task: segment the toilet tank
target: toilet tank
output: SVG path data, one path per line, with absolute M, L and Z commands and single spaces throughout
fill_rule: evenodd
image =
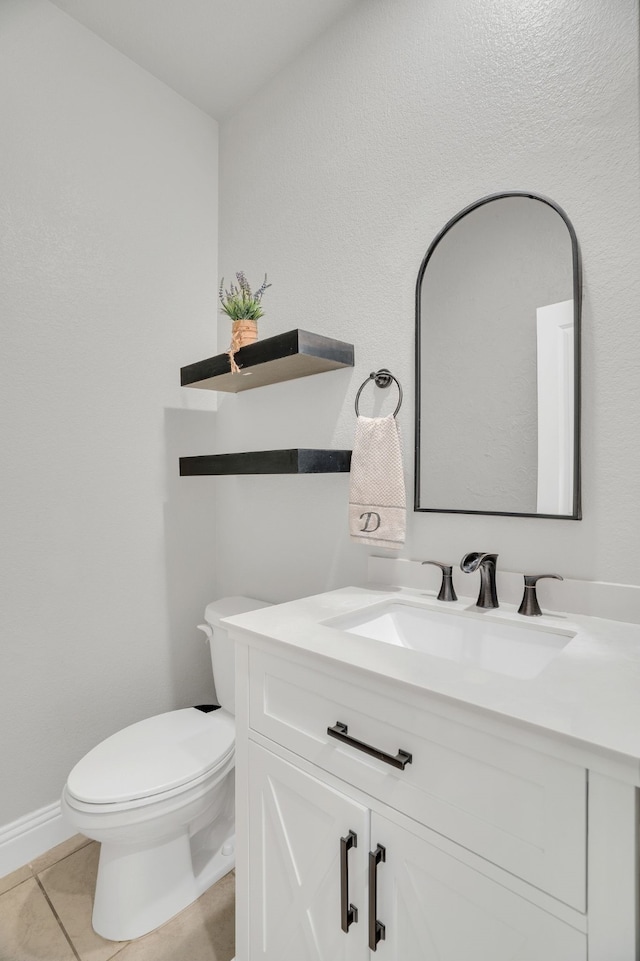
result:
M 215 685 L 218 702 L 224 709 L 235 715 L 235 649 L 226 629 L 220 622 L 223 618 L 271 606 L 268 602 L 245 596 L 223 597 L 210 603 L 205 610 L 205 617 L 211 653 Z

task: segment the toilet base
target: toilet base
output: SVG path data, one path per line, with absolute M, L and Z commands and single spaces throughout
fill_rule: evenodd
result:
M 235 867 L 234 836 L 227 837 L 219 849 L 206 858 L 200 870 L 193 849 L 193 841 L 186 832 L 153 847 L 103 842 L 100 854 L 92 921 L 95 932 L 108 940 L 120 941 L 138 938 L 165 923 L 202 895 L 207 889 Z

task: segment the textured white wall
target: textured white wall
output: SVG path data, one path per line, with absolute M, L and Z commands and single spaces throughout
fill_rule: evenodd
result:
M 71 765 L 102 737 L 143 716 L 211 697 L 210 662 L 195 626 L 205 602 L 214 597 L 213 522 L 208 489 L 193 483 L 187 493 L 177 479 L 177 454 L 205 452 L 212 446 L 211 395 L 180 390 L 178 367 L 214 352 L 217 242 L 217 126 L 213 121 L 51 5 L 40 0 L 4 0 L 0 6 L 0 184 L 0 312 L 2 328 L 0 392 L 3 462 L 0 485 L 0 717 L 2 722 L 0 826 L 56 799 Z
M 500 189 L 531 189 L 553 198 L 571 216 L 581 245 L 584 267 L 583 522 L 411 513 L 405 556 L 456 561 L 469 549 L 499 551 L 502 568 L 527 571 L 552 570 L 570 576 L 640 584 L 640 450 L 636 441 L 639 420 L 640 208 L 638 129 L 638 17 L 636 0 L 526 0 L 370 0 L 325 36 L 221 128 L 220 268 L 227 274 L 241 267 L 258 279 L 266 269 L 274 286 L 266 295 L 262 336 L 300 326 L 355 342 L 356 370 L 319 376 L 225 399 L 219 409 L 220 450 L 288 446 L 350 446 L 354 427 L 353 398 L 369 371 L 387 365 L 406 387 L 402 417 L 408 479 L 413 474 L 413 297 L 418 267 L 431 239 L 451 216 L 473 200 Z M 347 476 L 232 478 L 214 482 L 225 558 L 219 583 L 225 591 L 241 589 L 279 599 L 365 579 L 365 549 L 350 545 L 346 531 Z

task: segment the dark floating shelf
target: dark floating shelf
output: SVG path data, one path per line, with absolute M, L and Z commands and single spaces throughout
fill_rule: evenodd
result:
M 262 340 L 242 348 L 235 355 L 235 360 L 242 372 L 231 374 L 229 357 L 226 352 L 181 368 L 181 386 L 236 393 L 242 391 L 354 365 L 354 348 L 351 344 L 298 329 Z
M 302 449 L 273 450 L 184 457 L 180 458 L 180 476 L 256 474 L 304 474 L 349 472 L 352 452 L 348 450 Z

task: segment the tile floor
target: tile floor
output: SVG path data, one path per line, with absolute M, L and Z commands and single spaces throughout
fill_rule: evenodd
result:
M 234 954 L 234 907 L 235 881 L 233 872 L 222 879 L 192 905 L 154 932 L 134 941 L 115 942 L 106 940 L 94 933 L 91 924 L 92 899 L 96 876 L 99 845 L 79 834 L 29 864 L 0 880 L 0 961 L 109 961 L 114 957 L 118 961 L 231 961 Z

